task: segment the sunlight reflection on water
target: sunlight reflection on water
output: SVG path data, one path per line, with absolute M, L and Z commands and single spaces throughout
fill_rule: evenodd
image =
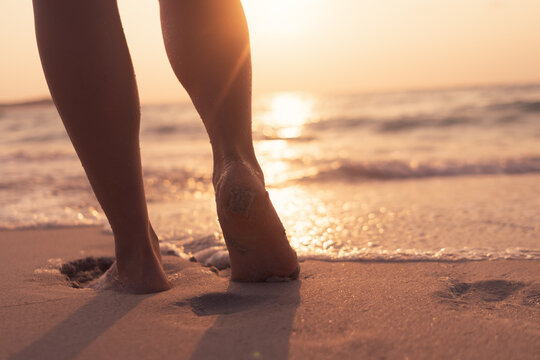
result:
M 302 127 L 309 121 L 312 116 L 314 102 L 313 98 L 306 95 L 294 93 L 278 93 L 273 96 L 270 101 L 269 106 L 267 111 L 261 114 L 258 120 L 263 127 L 263 133 L 266 137 L 273 138 L 277 137 L 284 139 L 298 138 L 302 133 Z

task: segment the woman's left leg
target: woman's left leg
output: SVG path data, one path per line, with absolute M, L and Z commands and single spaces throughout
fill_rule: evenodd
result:
M 158 240 L 149 223 L 142 176 L 139 142 L 139 127 L 140 115 L 138 95 L 133 68 L 121 24 L 116 2 L 111 0 L 33 0 L 37 40 L 42 64 L 51 94 L 67 131 L 85 170 L 93 190 L 111 225 L 115 238 L 116 261 L 106 277 L 102 278 L 102 285 L 125 291 L 142 293 L 166 290 L 169 286 L 161 265 Z

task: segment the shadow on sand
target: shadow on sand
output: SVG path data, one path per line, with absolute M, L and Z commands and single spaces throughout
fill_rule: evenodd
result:
M 106 292 L 97 292 L 95 296 L 61 322 L 23 350 L 8 359 L 13 360 L 42 359 L 46 353 L 47 358 L 62 359 L 73 359 L 98 337 L 135 307 L 139 303 L 151 295 L 112 294 L 107 290 Z
M 300 280 L 282 283 L 245 284 L 232 282 L 226 292 L 205 294 L 177 304 L 179 306 L 190 306 L 194 313 L 200 316 L 219 315 L 211 328 L 206 331 L 192 355 L 190 360 L 217 359 L 288 359 L 289 343 L 293 328 L 295 314 L 300 301 Z

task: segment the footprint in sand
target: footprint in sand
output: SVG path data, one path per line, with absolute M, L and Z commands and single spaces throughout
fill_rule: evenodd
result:
M 114 258 L 110 257 L 88 257 L 83 259 L 79 259 L 69 262 L 63 264 L 60 269 L 60 272 L 67 277 L 71 286 L 75 288 L 80 288 L 92 281 L 98 278 L 109 269 L 114 262 Z
M 440 291 L 435 292 L 434 295 L 444 302 L 455 304 L 465 304 L 492 303 L 500 302 L 521 297 L 521 304 L 531 306 L 540 306 L 540 284 L 533 284 L 516 281 L 510 281 L 497 279 L 495 280 L 486 280 L 474 282 L 468 282 L 450 281 L 446 288 Z
M 532 306 L 540 306 L 540 284 L 536 284 L 531 286 L 526 290 L 522 300 L 523 305 Z

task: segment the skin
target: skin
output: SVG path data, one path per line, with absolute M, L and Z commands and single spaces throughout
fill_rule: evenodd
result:
M 44 71 L 53 99 L 94 191 L 111 225 L 114 234 L 116 261 L 107 274 L 97 281 L 94 287 L 137 293 L 146 293 L 167 290 L 170 286 L 162 267 L 158 240 L 149 220 L 143 184 L 139 144 L 140 105 L 133 67 L 115 0 L 33 0 L 37 41 Z M 298 262 L 265 189 L 263 174 L 254 152 L 251 131 L 251 61 L 248 30 L 240 0 L 160 0 L 163 35 L 168 56 L 174 72 L 190 96 L 205 125 L 212 146 L 214 163 L 213 181 L 219 218 L 230 255 L 232 279 L 240 281 L 263 281 L 273 277 L 297 277 Z

